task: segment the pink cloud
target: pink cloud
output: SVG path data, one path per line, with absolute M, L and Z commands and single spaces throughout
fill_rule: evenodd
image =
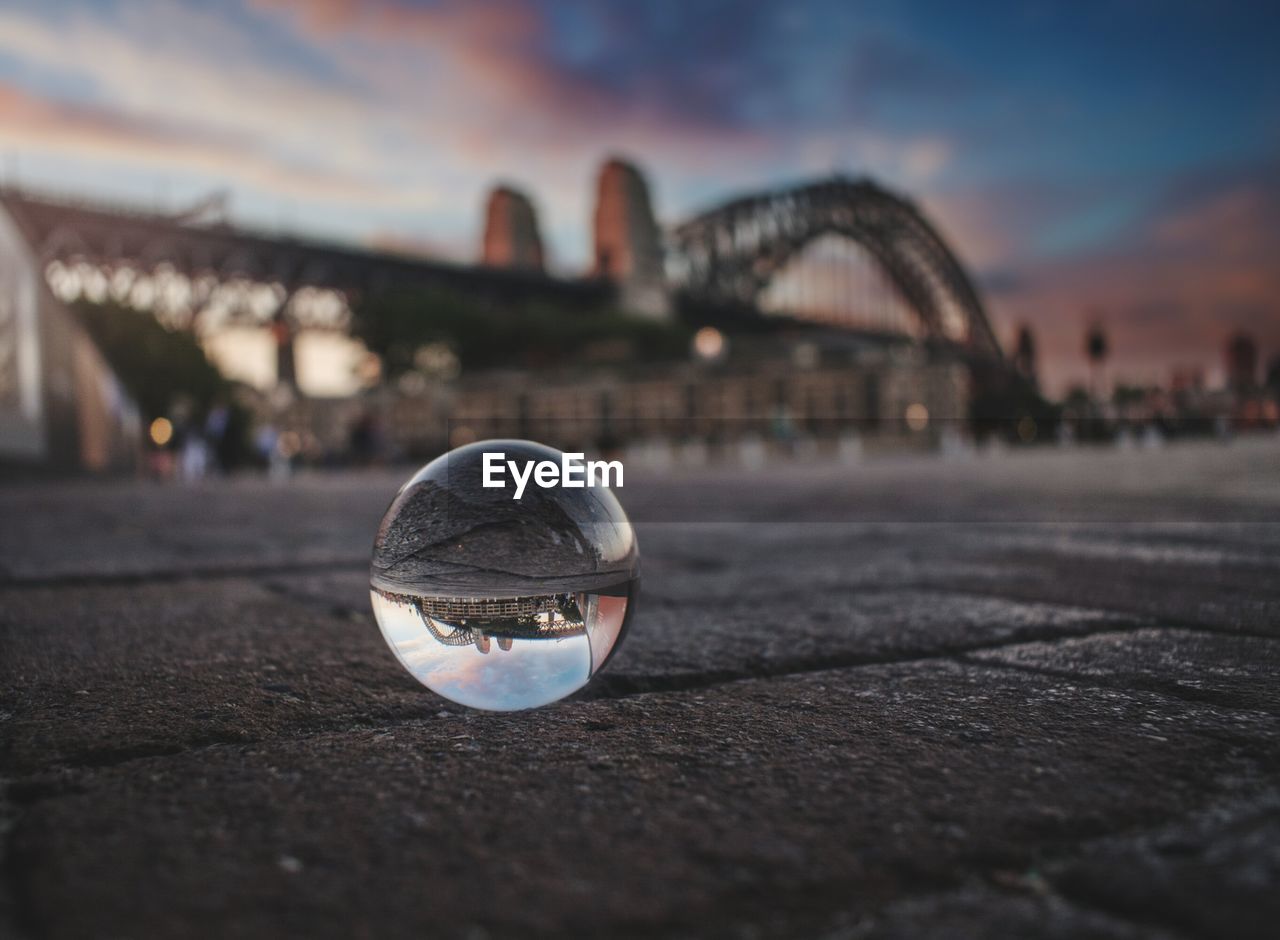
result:
M 432 93 L 427 61 L 439 66 L 438 87 L 459 100 L 470 119 L 449 128 L 451 141 L 472 155 L 490 159 L 530 141 L 559 154 L 586 144 L 607 151 L 628 140 L 648 147 L 687 144 L 684 155 L 696 160 L 710 146 L 735 148 L 740 155 L 768 152 L 773 145 L 764 134 L 709 121 L 706 115 L 691 115 L 639 87 L 621 91 L 587 79 L 545 52 L 551 26 L 536 7 L 514 0 L 478 4 L 450 0 L 427 7 L 377 0 L 252 0 L 259 9 L 282 13 L 317 44 L 327 45 L 331 53 L 345 41 L 364 40 L 410 52 L 417 68 L 396 71 L 391 77 L 396 82 L 421 82 Z M 362 70 L 392 67 L 364 60 Z
M 148 118 L 100 107 L 72 104 L 34 94 L 0 82 L 0 140 L 31 150 L 165 167 L 177 167 L 219 175 L 230 175 L 267 188 L 311 199 L 403 204 L 415 198 L 401 188 L 383 187 L 359 177 L 319 168 L 286 163 L 263 155 L 254 148 L 251 140 L 204 126 L 183 125 L 156 118 Z
M 1196 365 L 1211 371 L 1221 363 L 1227 337 L 1241 329 L 1255 335 L 1265 355 L 1280 353 L 1280 192 L 1280 187 L 1264 181 L 1274 168 L 1260 173 L 1225 174 L 1163 204 L 1128 238 L 1110 248 L 1024 266 L 1016 286 L 992 300 L 1007 328 L 1022 320 L 1031 324 L 1040 337 L 1050 387 L 1057 390 L 1084 377 L 1083 333 L 1090 320 L 1099 319 L 1110 334 L 1112 353 L 1111 376 L 1120 381 L 1166 381 L 1172 365 Z

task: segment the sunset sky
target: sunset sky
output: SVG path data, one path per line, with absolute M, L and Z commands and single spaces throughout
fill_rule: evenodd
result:
M 6 181 L 177 208 L 225 186 L 238 221 L 369 243 L 398 244 L 466 260 L 476 258 L 485 191 L 501 179 L 533 194 L 555 269 L 573 274 L 587 265 L 593 175 L 605 155 L 624 153 L 648 170 L 660 219 L 670 224 L 735 193 L 836 171 L 869 175 L 918 200 L 979 279 L 1003 340 L 1025 319 L 1037 332 L 1051 389 L 1083 376 L 1082 332 L 1089 319 L 1099 317 L 1111 332 L 1115 378 L 1163 382 L 1174 364 L 1219 368 L 1225 338 L 1236 328 L 1256 334 L 1265 355 L 1280 353 L 1280 14 L 1272 4 L 1240 2 L 985 3 L 518 2 L 295 0 L 83 2 L 0 0 L 0 166 Z

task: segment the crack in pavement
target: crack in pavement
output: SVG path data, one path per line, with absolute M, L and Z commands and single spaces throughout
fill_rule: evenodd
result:
M 1120 608 L 1108 605 L 1104 606 L 1091 603 L 1079 605 L 1082 609 L 1100 612 L 1120 618 L 1142 617 L 1158 623 L 1158 629 L 1172 628 L 1221 636 L 1249 637 L 1267 640 L 1280 640 L 1280 632 L 1271 633 L 1215 624 L 1202 620 L 1186 620 L 1157 611 L 1142 610 L 1136 607 Z M 1011 603 L 1038 604 L 1055 607 L 1072 607 L 1055 598 L 1006 593 L 993 588 L 988 589 L 958 584 L 931 582 L 904 586 L 902 590 L 966 596 L 999 600 Z
M 1160 852 L 1159 837 L 1171 834 L 1180 841 L 1188 841 L 1202 852 L 1211 847 L 1216 839 L 1244 820 L 1252 825 L 1280 812 L 1280 791 L 1274 787 L 1245 793 L 1228 785 L 1225 793 L 1173 818 L 1157 823 L 1093 836 L 1075 846 L 1073 852 L 1048 861 L 1043 867 L 1042 875 L 1055 891 L 1075 904 L 1085 906 L 1139 925 L 1150 926 L 1185 936 L 1216 937 L 1224 935 L 1221 926 L 1189 930 L 1178 919 L 1182 913 L 1172 909 L 1165 915 L 1138 917 L 1135 909 L 1140 907 L 1147 912 L 1161 912 L 1162 908 L 1130 903 L 1073 878 L 1070 865 L 1089 865 L 1093 850 L 1106 850 L 1121 846 L 1128 850 L 1139 850 L 1145 845 Z M 1275 932 L 1273 919 L 1268 917 L 1266 922 L 1258 924 L 1257 936 L 1270 936 Z
M 1210 625 L 1200 621 L 1188 621 L 1155 613 L 1088 604 L 1065 604 L 1058 600 L 1011 596 L 992 590 L 937 583 L 913 582 L 877 589 L 873 593 L 890 595 L 920 592 L 1002 601 L 1013 604 L 1037 605 L 1058 609 L 1074 609 L 1085 610 L 1113 620 L 1126 630 L 1142 618 L 1150 629 L 1174 629 L 1217 636 L 1246 637 L 1270 641 L 1280 641 L 1280 634 Z M 364 604 L 353 604 L 330 598 L 319 600 L 313 595 L 297 590 L 287 583 L 273 580 L 267 575 L 260 579 L 263 587 L 272 593 L 343 618 L 367 615 L 368 609 Z M 854 594 L 865 593 L 864 588 L 849 591 Z M 1048 635 L 1045 639 L 1058 640 L 1059 635 Z M 656 596 L 645 600 L 661 600 Z M 1025 642 L 1036 641 L 1033 636 Z
M 1280 698 L 1269 704 L 1243 704 L 1229 700 L 1232 693 L 1211 689 L 1201 689 L 1145 677 L 1124 678 L 1117 676 L 1083 672 L 971 655 L 983 651 L 976 650 L 958 656 L 957 661 L 1073 681 L 1078 684 L 1098 688 L 1106 688 L 1121 691 L 1147 691 L 1193 704 L 1206 704 L 1235 711 L 1252 711 L 1280 717 Z M 1169 633 L 1183 628 L 1148 628 Z M 1277 652 L 1280 652 L 1280 640 L 1276 640 Z M 1132 631 L 1116 631 L 1120 636 Z M 1059 640 L 1072 639 L 1065 636 Z
M 327 571 L 367 569 L 369 561 L 367 556 L 291 562 L 273 562 L 235 563 L 187 568 L 154 568 L 131 572 L 112 572 L 46 575 L 48 576 L 10 575 L 0 576 L 0 590 L 70 587 L 128 586 L 177 581 L 243 579 L 255 580 L 279 575 Z
M 680 692 L 708 690 L 726 685 L 882 666 L 945 662 L 996 669 L 1003 665 L 1000 661 L 966 660 L 966 654 L 1001 649 L 1033 642 L 1052 642 L 1155 629 L 1144 623 L 1123 628 L 1108 622 L 1091 631 L 1059 630 L 1032 636 L 1022 635 L 991 643 L 956 644 L 928 650 L 910 649 L 881 654 L 851 653 L 845 656 L 801 658 L 777 661 L 776 668 L 708 670 L 670 675 L 601 675 L 595 682 L 552 708 L 566 709 L 577 705 Z M 137 745 L 126 748 L 83 751 L 51 763 L 10 785 L 10 794 L 25 804 L 41 797 L 42 786 L 28 786 L 41 775 L 61 770 L 111 769 L 138 760 L 173 757 L 214 747 L 252 746 L 269 742 L 303 740 L 325 734 L 385 730 L 459 717 L 473 712 L 438 714 L 442 706 L 454 707 L 424 689 L 423 710 L 435 709 L 437 713 L 427 714 L 379 715 L 366 720 L 319 721 L 275 734 L 252 736 L 200 736 L 181 741 Z M 1173 700 L 1179 697 L 1161 689 L 1141 689 Z M 1071 674 L 1065 678 L 1089 686 L 1081 677 Z M 1237 711 L 1250 710 L 1211 703 L 1198 702 Z

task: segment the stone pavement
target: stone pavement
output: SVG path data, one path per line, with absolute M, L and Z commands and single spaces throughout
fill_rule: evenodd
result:
M 367 563 L 374 526 L 406 471 L 300 479 L 285 487 L 243 478 L 188 489 L 131 483 L 53 483 L 0 489 L 1 937 L 401 936 L 1274 937 L 1280 911 L 1280 439 L 1126 452 L 1032 452 L 963 459 L 887 458 L 850 466 L 633 474 L 620 497 L 638 521 L 645 584 L 631 637 L 608 671 L 575 698 L 539 711 L 502 715 L 468 712 L 421 689 L 384 646 L 367 606 Z

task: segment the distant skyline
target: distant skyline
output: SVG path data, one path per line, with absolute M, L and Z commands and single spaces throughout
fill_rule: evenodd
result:
M 1084 329 L 1096 317 L 1109 330 L 1113 379 L 1164 382 L 1175 365 L 1220 370 L 1227 335 L 1241 328 L 1257 336 L 1264 357 L 1280 353 L 1280 74 L 1275 62 L 1280 15 L 1271 5 L 1240 2 L 987 3 L 851 3 L 407 2 L 400 0 L 226 0 L 222 2 L 11 0 L 0 4 L 0 149 L 6 181 L 177 208 L 226 187 L 237 221 L 366 243 L 406 246 L 465 261 L 479 257 L 484 196 L 496 183 L 514 184 L 534 198 L 553 270 L 573 274 L 588 267 L 594 176 L 607 155 L 624 154 L 647 171 L 660 221 L 670 224 L 735 193 L 831 173 L 866 174 L 917 200 L 977 276 L 1005 346 L 1023 320 L 1035 329 L 1047 383 L 1055 391 L 1085 378 Z

